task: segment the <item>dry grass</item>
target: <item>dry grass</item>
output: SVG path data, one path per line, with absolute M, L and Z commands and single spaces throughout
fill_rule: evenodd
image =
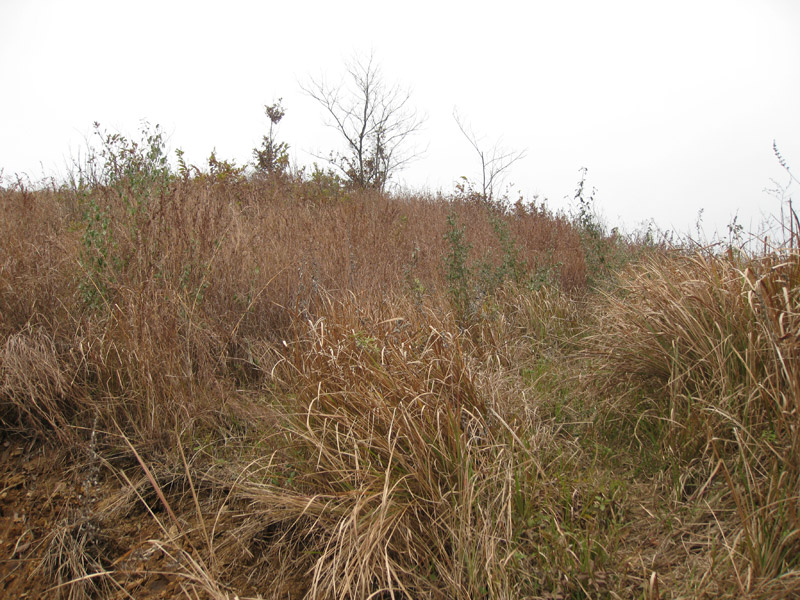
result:
M 800 547 L 798 444 L 797 373 L 800 368 L 797 338 L 800 255 L 790 249 L 752 258 L 732 251 L 722 255 L 669 256 L 639 265 L 621 278 L 619 288 L 602 301 L 589 343 L 594 380 L 617 392 L 606 411 L 608 420 L 621 419 L 628 424 L 621 426 L 644 448 L 653 443 L 672 473 L 673 495 L 681 503 L 705 506 L 703 517 L 717 524 L 708 543 L 725 557 L 713 574 L 715 578 L 728 577 L 725 589 L 733 596 L 773 597 L 778 581 L 783 593 L 796 592 Z
M 486 208 L 467 204 L 448 206 L 444 201 L 422 198 L 388 198 L 356 193 L 342 198 L 304 199 L 310 184 L 244 182 L 236 186 L 197 181 L 179 183 L 143 201 L 146 209 L 130 209 L 134 189 L 98 188 L 78 198 L 87 213 L 87 222 L 65 207 L 77 203 L 69 192 L 3 191 L 3 261 L 0 280 L 3 307 L 4 401 L 7 422 L 24 428 L 60 431 L 79 414 L 101 412 L 101 425 L 109 430 L 113 420 L 140 431 L 139 438 L 152 438 L 159 428 L 170 429 L 176 415 L 218 412 L 220 398 L 232 397 L 234 388 L 251 385 L 261 376 L 257 358 L 285 336 L 296 316 L 315 314 L 324 291 L 343 298 L 349 290 L 370 291 L 369 302 L 380 302 L 385 295 L 415 291 L 419 301 L 442 309 L 446 216 L 453 209 L 469 222 L 475 256 L 491 257 L 492 233 Z M 578 239 L 564 220 L 535 212 L 509 219 L 522 237 L 521 258 L 533 267 L 550 256 L 559 263 L 565 286 L 579 285 L 583 267 L 575 252 Z M 212 406 L 204 406 L 202 397 L 210 395 Z
M 64 516 L 40 546 L 39 571 L 63 597 L 124 597 L 140 577 L 156 558 L 186 598 L 579 598 L 784 597 L 799 590 L 798 303 L 800 261 L 796 251 L 688 255 L 612 237 L 595 238 L 590 264 L 603 262 L 601 290 L 588 290 L 583 234 L 565 217 L 520 205 L 510 210 L 466 198 L 378 195 L 290 177 L 222 182 L 200 177 L 143 188 L 134 180 L 85 190 L 0 191 L 0 421 L 3 433 L 61 446 L 76 457 L 74 468 L 104 490 L 105 497 Z M 135 552 L 114 538 L 119 524 L 139 520 L 152 525 Z M 446 256 L 462 251 L 466 270 L 448 271 Z M 464 230 L 465 245 L 456 249 L 449 218 Z

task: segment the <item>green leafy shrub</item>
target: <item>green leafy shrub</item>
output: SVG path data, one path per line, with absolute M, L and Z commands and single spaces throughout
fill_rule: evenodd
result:
M 281 103 L 281 98 L 278 101 L 265 107 L 265 113 L 270 121 L 268 135 L 263 137 L 261 147 L 253 150 L 255 169 L 260 173 L 269 175 L 284 174 L 288 168 L 289 164 L 288 150 L 290 146 L 285 142 L 278 142 L 276 137 L 278 125 L 285 115 L 285 110 Z

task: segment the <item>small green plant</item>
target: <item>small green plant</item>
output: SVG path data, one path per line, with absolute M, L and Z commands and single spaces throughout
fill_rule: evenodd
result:
M 85 223 L 80 260 L 85 276 L 78 286 L 85 303 L 96 306 L 107 299 L 110 282 L 126 264 L 126 258 L 120 254 L 114 235 L 114 216 L 124 217 L 131 239 L 138 239 L 141 218 L 146 218 L 151 197 L 165 191 L 171 179 L 163 134 L 159 125 L 153 127 L 143 121 L 140 140 L 129 139 L 119 133 L 109 133 L 101 129 L 100 123 L 94 122 L 95 135 L 100 139 L 100 148 L 89 148 L 85 165 L 81 165 L 71 177 L 73 191 L 84 205 L 83 219 Z M 115 211 L 113 205 L 117 201 L 122 211 Z M 111 190 L 111 197 L 101 192 L 105 189 Z
M 304 184 L 303 189 L 305 198 L 324 201 L 338 198 L 342 196 L 345 189 L 345 182 L 343 178 L 331 168 L 324 168 L 315 162 L 312 166 L 310 174 L 306 173 L 305 168 L 299 169 L 299 174 Z
M 503 261 L 498 270 L 498 278 L 502 281 L 509 279 L 516 283 L 520 283 L 524 277 L 527 269 L 525 263 L 520 257 L 520 253 L 515 240 L 510 234 L 507 223 L 501 217 L 494 215 L 490 215 L 490 221 L 495 235 L 501 246 L 503 254 Z
M 573 217 L 573 221 L 579 232 L 586 264 L 587 282 L 590 286 L 594 286 L 606 280 L 615 270 L 620 268 L 627 259 L 624 253 L 620 253 L 619 243 L 621 239 L 618 234 L 608 235 L 606 228 L 598 216 L 596 209 L 595 195 L 597 190 L 593 187 L 588 197 L 586 191 L 586 181 L 588 170 L 584 167 L 579 170 L 580 176 L 573 199 L 576 204 L 576 210 Z
M 529 290 L 538 290 L 542 288 L 557 285 L 560 275 L 561 263 L 555 262 L 552 257 L 552 251 L 548 251 L 546 255 L 546 259 L 529 271 L 526 275 L 526 284 Z
M 101 140 L 99 149 L 90 149 L 88 161 L 92 166 L 92 171 L 96 184 L 110 187 L 115 190 L 129 212 L 136 213 L 145 210 L 145 204 L 150 195 L 162 192 L 170 181 L 171 173 L 167 158 L 166 145 L 163 132 L 159 124 L 152 126 L 146 121 L 142 121 L 139 140 L 128 138 L 119 133 L 109 133 L 103 130 L 98 122 L 94 123 L 95 135 Z
M 196 167 L 187 163 L 184 157 L 185 153 L 182 149 L 178 148 L 175 152 L 177 157 L 178 167 L 177 172 L 179 177 L 184 181 L 188 181 L 191 175 L 191 172 L 193 169 L 197 171 Z
M 237 167 L 234 160 L 217 159 L 216 150 L 213 149 L 208 159 L 209 172 L 209 176 L 212 182 L 217 183 L 232 183 L 244 181 L 244 173 L 245 167 Z
M 445 238 L 449 245 L 449 250 L 445 258 L 446 268 L 446 278 L 448 282 L 448 293 L 458 320 L 463 322 L 467 317 L 469 312 L 470 292 L 470 279 L 471 271 L 468 265 L 468 258 L 471 247 L 466 241 L 465 228 L 459 226 L 456 216 L 452 213 L 447 216 L 448 229 L 445 234 Z
M 284 173 L 288 167 L 289 161 L 288 151 L 289 147 L 286 142 L 278 142 L 276 138 L 277 127 L 285 115 L 285 109 L 281 103 L 280 97 L 277 102 L 265 107 L 265 113 L 270 121 L 268 135 L 263 137 L 261 147 L 253 150 L 255 168 L 260 173 L 271 175 Z
M 527 273 L 526 265 L 503 217 L 494 207 L 487 206 L 488 218 L 496 240 L 499 244 L 502 258 L 498 260 L 494 255 L 495 248 L 488 248 L 482 260 L 469 264 L 469 255 L 472 246 L 466 241 L 465 228 L 459 227 L 455 216 L 451 213 L 447 218 L 448 228 L 445 237 L 449 245 L 449 251 L 445 258 L 449 295 L 459 320 L 463 321 L 477 313 L 487 300 L 495 296 L 502 285 L 508 281 L 518 284 L 525 280 Z
M 108 207 L 100 207 L 93 195 L 89 197 L 85 215 L 86 227 L 82 239 L 81 264 L 85 273 L 85 278 L 77 285 L 86 305 L 97 306 L 103 302 L 107 297 L 106 271 L 110 268 L 119 268 L 119 261 L 116 254 Z
M 416 307 L 421 308 L 426 291 L 426 287 L 416 273 L 418 268 L 419 256 L 420 251 L 419 246 L 415 245 L 411 255 L 411 259 L 404 269 L 404 276 L 408 292 L 410 293 Z

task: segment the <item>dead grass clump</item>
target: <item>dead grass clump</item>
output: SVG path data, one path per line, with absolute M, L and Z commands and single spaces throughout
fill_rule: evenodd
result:
M 484 377 L 478 377 L 477 346 L 468 332 L 459 332 L 452 317 L 440 321 L 432 313 L 421 319 L 413 302 L 367 303 L 355 298 L 348 302 L 327 298 L 315 320 L 295 321 L 296 335 L 285 342 L 283 359 L 274 369 L 282 412 L 275 431 L 262 442 L 275 450 L 237 474 L 230 502 L 250 504 L 239 527 L 229 532 L 244 553 L 239 560 L 253 565 L 251 584 L 263 594 L 269 581 L 275 597 L 292 590 L 293 597 L 350 598 L 362 597 L 513 598 L 532 593 L 605 593 L 621 579 L 606 572 L 616 552 L 622 495 L 614 482 L 583 478 L 574 440 L 558 439 L 547 423 L 505 412 L 506 403 L 495 407 Z
M 282 533 L 272 541 L 296 562 L 304 555 L 309 577 L 306 584 L 308 597 L 366 597 L 384 592 L 406 597 L 480 597 L 507 580 L 493 558 L 510 535 L 501 492 L 507 483 L 499 465 L 510 458 L 488 427 L 486 411 L 459 350 L 459 340 L 445 332 L 407 322 L 401 315 L 377 320 L 360 311 L 361 304 L 330 302 L 323 316 L 306 324 L 306 333 L 288 351 L 280 376 L 297 397 L 286 406 L 285 432 L 288 442 L 284 464 L 268 468 L 272 483 L 258 482 L 249 475 L 238 493 L 251 499 L 259 522 L 280 524 Z
M 49 534 L 40 567 L 44 574 L 53 581 L 55 597 L 70 600 L 82 600 L 108 594 L 114 587 L 111 580 L 112 573 L 108 571 L 109 563 L 108 556 L 112 543 L 103 535 L 101 525 L 92 518 L 76 520 L 66 519 L 55 525 Z
M 0 351 L 0 417 L 4 429 L 29 435 L 54 436 L 64 442 L 69 436 L 69 425 L 77 408 L 72 397 L 73 385 L 70 375 L 63 367 L 52 339 L 43 331 L 29 326 L 20 332 L 7 337 Z
M 796 333 L 800 323 L 798 307 L 800 284 L 800 255 L 793 250 L 749 258 L 741 254 L 675 256 L 644 262 L 621 276 L 619 290 L 603 297 L 595 332 L 588 339 L 589 354 L 593 357 L 591 378 L 618 391 L 629 386 L 621 396 L 634 404 L 618 403 L 605 413 L 609 424 L 619 415 L 630 424 L 632 436 L 645 446 L 651 440 L 670 457 L 679 502 L 711 502 L 711 514 L 723 524 L 730 510 L 736 515 L 735 526 L 720 526 L 715 543 L 725 549 L 728 585 L 734 582 L 740 594 L 754 594 L 771 580 L 795 581 L 800 564 L 800 521 L 796 508 L 800 490 L 797 395 L 800 366 Z

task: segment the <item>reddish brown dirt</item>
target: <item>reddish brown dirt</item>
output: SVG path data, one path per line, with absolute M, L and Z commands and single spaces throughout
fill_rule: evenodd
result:
M 175 574 L 175 568 L 168 556 L 149 541 L 163 536 L 154 520 L 146 515 L 134 515 L 112 522 L 93 522 L 83 516 L 90 501 L 85 501 L 85 470 L 73 468 L 62 451 L 22 440 L 7 439 L 0 441 L 0 599 L 101 597 L 110 599 L 133 598 L 148 600 L 189 597 L 186 578 Z M 67 583 L 79 573 L 69 564 L 70 557 L 80 559 L 82 555 L 96 561 L 114 576 L 88 579 L 73 584 Z M 97 483 L 97 497 L 110 498 L 123 487 L 116 481 Z M 83 544 L 71 547 L 70 540 L 84 540 Z M 81 548 L 83 553 L 69 552 L 76 547 Z

